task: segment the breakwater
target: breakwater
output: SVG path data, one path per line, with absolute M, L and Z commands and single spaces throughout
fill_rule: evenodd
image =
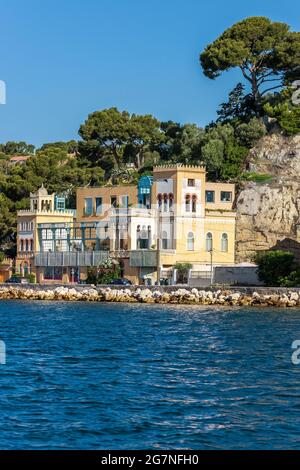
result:
M 2 285 L 0 288 L 0 300 L 39 300 L 113 302 L 171 304 L 227 305 L 244 306 L 250 306 L 295 307 L 300 306 L 300 289 L 239 287 L 222 289 L 215 288 L 207 289 L 201 289 L 184 287 L 168 286 L 159 286 L 150 288 L 135 286 L 123 288 L 119 287 L 97 286 L 59 286 L 23 285 L 17 286 L 13 285 Z

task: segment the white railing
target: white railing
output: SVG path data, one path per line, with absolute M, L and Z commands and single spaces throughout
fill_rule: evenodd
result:
M 97 266 L 105 261 L 109 258 L 109 252 L 103 251 L 94 251 L 92 252 L 41 252 L 35 254 L 35 265 L 42 267 L 88 267 Z

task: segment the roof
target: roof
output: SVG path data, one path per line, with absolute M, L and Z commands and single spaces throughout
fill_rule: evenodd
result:
M 21 162 L 26 161 L 30 158 L 32 157 L 27 155 L 28 156 L 23 155 L 17 156 L 18 155 L 11 157 L 10 160 L 12 162 Z

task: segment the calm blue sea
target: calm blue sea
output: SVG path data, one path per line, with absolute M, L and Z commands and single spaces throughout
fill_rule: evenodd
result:
M 0 365 L 0 449 L 256 449 L 300 448 L 300 367 L 291 364 L 292 342 L 300 337 L 300 310 L 225 309 L 184 306 L 165 306 L 116 304 L 1 301 L 0 306 L 0 339 L 6 343 L 7 365 Z

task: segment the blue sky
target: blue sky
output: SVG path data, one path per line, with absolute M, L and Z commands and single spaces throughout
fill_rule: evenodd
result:
M 1 56 L 0 79 L 7 83 L 7 105 L 0 105 L 0 142 L 11 140 L 25 140 L 36 145 L 46 142 L 76 138 L 79 126 L 90 112 L 113 106 L 140 114 L 151 113 L 161 120 L 170 119 L 181 122 L 194 122 L 202 126 L 214 119 L 217 105 L 226 99 L 228 93 L 239 79 L 239 74 L 233 70 L 213 82 L 202 75 L 198 60 L 199 54 L 205 46 L 232 24 L 248 16 L 269 16 L 272 20 L 288 22 L 294 30 L 299 30 L 298 11 L 298 1 L 292 0 L 284 8 L 281 2 L 270 0 L 243 2 L 239 0 L 216 1 L 186 0 L 0 0 L 1 9 L 0 48 Z

